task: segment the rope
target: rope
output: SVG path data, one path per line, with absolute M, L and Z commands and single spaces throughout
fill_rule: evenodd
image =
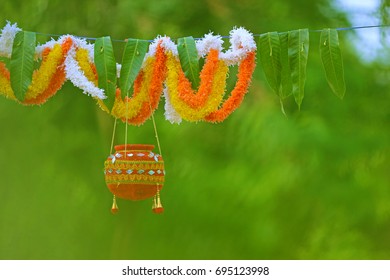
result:
M 151 114 L 152 121 L 155 135 L 156 140 L 158 147 L 159 153 L 162 157 L 162 155 L 161 147 L 158 134 L 156 125 L 153 112 L 152 111 L 151 105 L 150 94 L 148 94 L 148 101 Z
M 332 28 L 330 29 L 335 29 L 338 31 L 347 31 L 360 29 L 379 28 L 386 28 L 390 27 L 390 25 L 368 25 L 366 26 L 360 26 L 344 27 Z M 54 37 L 59 37 L 64 35 L 35 32 L 36 34 L 45 36 Z M 93 41 L 97 39 L 98 38 L 92 37 L 82 36 L 78 36 L 74 35 L 74 37 L 87 40 L 91 40 Z M 112 39 L 113 42 L 121 42 L 123 43 L 128 41 L 126 40 Z M 323 30 L 316 29 L 314 30 L 310 30 L 309 28 L 309 32 L 317 33 L 318 32 L 322 32 Z M 226 39 L 231 37 L 229 36 L 221 36 L 221 37 Z M 252 36 L 258 37 L 262 34 L 255 34 Z M 202 38 L 193 38 L 196 40 L 200 40 Z M 155 40 L 146 40 L 149 42 L 153 42 Z M 174 40 L 176 39 L 171 39 Z
M 127 145 L 128 135 L 127 137 L 128 131 L 128 108 L 129 104 L 128 100 L 129 96 L 129 91 L 128 89 L 126 96 L 127 96 L 126 103 L 126 116 L 125 133 L 125 156 L 127 152 Z
M 152 115 L 152 119 L 154 130 L 157 143 L 159 151 L 159 154 L 162 156 L 161 148 L 159 139 L 157 130 L 155 121 L 153 112 Z M 150 103 L 149 104 L 150 106 Z
M 113 147 L 115 135 L 116 128 L 117 122 L 117 118 L 115 118 L 115 120 L 113 130 L 111 142 L 110 154 L 113 154 Z

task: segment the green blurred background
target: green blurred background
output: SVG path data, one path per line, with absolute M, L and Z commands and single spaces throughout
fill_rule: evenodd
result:
M 250 91 L 240 108 L 222 124 L 212 125 L 207 123 L 172 125 L 163 118 L 163 101 L 155 115 L 167 171 L 166 183 L 161 194 L 165 212 L 162 216 L 151 213 L 152 200 L 135 202 L 119 200 L 120 213 L 114 217 L 110 212 L 112 196 L 104 184 L 103 163 L 109 152 L 113 119 L 98 108 L 93 100 L 68 82 L 56 95 L 41 107 L 24 107 L 4 98 L 0 98 L 0 169 L 1 175 L 0 200 L 0 259 L 390 259 L 390 113 L 390 85 L 389 64 L 383 59 L 363 59 L 358 47 L 353 42 L 355 31 L 343 31 L 339 33 L 344 60 L 347 92 L 343 101 L 333 95 L 327 84 L 319 56 L 319 33 L 310 33 L 310 49 L 304 100 L 299 113 L 291 98 L 285 103 L 288 119 L 281 113 L 278 98 L 270 91 L 259 64 Z M 272 31 L 285 31 L 301 28 L 317 29 L 350 25 L 348 13 L 330 1 L 244 0 L 238 1 L 206 0 L 190 1 L 168 0 L 101 0 L 89 1 L 67 0 L 5 0 L 0 3 L 0 25 L 4 26 L 7 19 L 24 29 L 49 34 L 70 34 L 92 37 L 108 35 L 115 39 L 133 38 L 152 39 L 161 33 L 176 38 L 187 36 L 201 37 L 210 31 L 226 36 L 234 26 L 243 26 L 257 34 Z M 140 127 L 129 127 L 128 142 L 156 144 L 151 121 Z M 386 23 L 387 1 L 383 1 L 382 8 L 369 16 Z M 117 127 L 116 144 L 124 143 L 124 124 Z M 117 61 L 121 58 L 123 43 L 116 43 Z M 50 39 L 46 36 L 39 35 L 41 43 Z M 359 32 L 380 32 L 373 28 Z

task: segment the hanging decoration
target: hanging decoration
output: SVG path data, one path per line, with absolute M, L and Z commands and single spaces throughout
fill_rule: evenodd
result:
M 320 54 L 327 81 L 331 89 L 341 100 L 344 96 L 346 89 L 344 78 L 344 70 L 338 35 L 338 30 L 351 30 L 362 28 L 387 27 L 388 26 L 368 26 L 317 30 L 301 29 L 284 32 L 271 32 L 253 35 L 243 28 L 235 28 L 230 32 L 230 36 L 214 36 L 211 32 L 200 39 L 189 37 L 179 38 L 175 43 L 168 37 L 157 37 L 148 48 L 150 41 L 137 39 L 126 39 L 121 64 L 116 62 L 110 37 L 84 39 L 70 35 L 65 35 L 41 45 L 36 46 L 36 33 L 21 30 L 17 25 L 7 22 L 0 35 L 0 94 L 26 105 L 43 104 L 60 89 L 63 83 L 68 80 L 85 93 L 94 98 L 102 109 L 116 118 L 125 119 L 132 125 L 141 125 L 149 118 L 157 107 L 163 93 L 165 98 L 165 118 L 172 123 L 179 123 L 183 120 L 196 121 L 221 122 L 238 108 L 248 90 L 255 66 L 256 46 L 253 37 L 258 36 L 259 56 L 261 65 L 271 89 L 279 96 L 283 111 L 283 100 L 293 95 L 299 109 L 302 103 L 306 78 L 306 70 L 309 51 L 309 32 L 321 32 Z M 236 85 L 228 97 L 224 87 L 230 66 L 238 65 L 239 69 Z M 222 51 L 223 38 L 229 37 L 230 49 Z M 200 70 L 199 58 L 205 58 L 208 62 Z M 145 102 L 145 95 L 150 95 L 151 108 Z M 130 111 L 125 114 L 123 108 L 129 104 Z
M 117 213 L 119 209 L 117 205 L 116 198 L 120 198 L 130 200 L 141 200 L 153 197 L 153 205 L 152 210 L 156 213 L 162 213 L 163 209 L 160 198 L 160 191 L 163 187 L 165 175 L 164 162 L 160 154 L 153 153 L 154 146 L 141 144 L 127 144 L 115 146 L 115 152 L 108 157 L 104 164 L 104 171 L 106 184 L 110 191 L 114 196 L 113 201 L 113 205 L 111 210 L 113 214 Z
M 96 100 L 102 110 L 131 125 L 141 125 L 152 116 L 159 103 L 162 94 L 165 98 L 165 118 L 173 123 L 179 123 L 183 120 L 192 121 L 222 122 L 239 106 L 248 90 L 255 66 L 256 46 L 253 35 L 243 28 L 235 28 L 230 33 L 230 49 L 223 51 L 222 47 L 223 41 L 221 36 L 206 34 L 203 39 L 195 40 L 191 37 L 180 38 L 177 45 L 168 37 L 157 37 L 148 47 L 149 41 L 134 39 L 127 39 L 121 64 L 116 63 L 110 37 L 96 38 L 94 45 L 85 40 L 71 35 L 64 35 L 57 39 L 35 47 L 35 33 L 23 31 L 14 24 L 9 23 L 1 30 L 0 43 L 0 94 L 25 105 L 43 104 L 59 90 L 66 80 Z M 236 85 L 228 98 L 226 92 L 226 82 L 229 66 L 239 65 Z M 206 59 L 203 68 L 199 71 L 199 58 Z

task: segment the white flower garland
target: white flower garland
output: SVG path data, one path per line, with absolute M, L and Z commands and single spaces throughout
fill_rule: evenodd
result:
M 21 31 L 21 29 L 17 27 L 17 23 L 11 24 L 8 20 L 7 23 L 3 29 L 1 30 L 0 41 L 0 56 L 10 58 L 12 53 L 13 42 L 17 32 Z
M 180 124 L 182 120 L 182 119 L 178 112 L 175 110 L 170 101 L 170 98 L 168 93 L 168 89 L 165 85 L 163 93 L 165 98 L 165 103 L 164 107 L 165 113 L 164 113 L 166 120 L 167 120 L 173 124 Z
M 73 41 L 73 45 L 69 51 L 64 63 L 65 66 L 66 78 L 71 81 L 73 85 L 83 90 L 83 93 L 101 99 L 105 99 L 106 97 L 104 90 L 96 86 L 93 82 L 89 81 L 85 74 L 81 69 L 75 57 L 77 48 L 82 48 L 88 50 L 89 58 L 93 63 L 93 45 L 89 44 L 83 39 L 75 38 L 76 37 L 71 37 Z
M 221 53 L 221 59 L 225 61 L 228 66 L 239 64 L 247 55 L 248 52 L 256 51 L 256 44 L 254 40 L 253 34 L 241 27 L 239 28 L 235 28 L 230 31 L 230 37 L 229 41 L 231 45 L 229 49 L 225 53 Z
M 208 34 L 207 34 L 201 39 L 196 41 L 196 46 L 199 58 L 204 58 L 209 52 L 212 49 L 218 50 L 220 53 L 222 50 L 223 40 L 221 36 L 219 35 L 215 35 L 214 36 L 212 32 Z

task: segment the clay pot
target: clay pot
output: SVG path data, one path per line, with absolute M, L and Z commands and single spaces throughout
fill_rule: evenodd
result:
M 131 200 L 140 200 L 152 197 L 156 195 L 157 191 L 162 189 L 164 182 L 165 175 L 163 158 L 160 155 L 153 153 L 154 145 L 136 144 L 128 144 L 126 145 L 119 145 L 115 146 L 115 153 L 108 157 L 104 164 L 104 168 L 105 180 L 108 188 L 116 197 Z

